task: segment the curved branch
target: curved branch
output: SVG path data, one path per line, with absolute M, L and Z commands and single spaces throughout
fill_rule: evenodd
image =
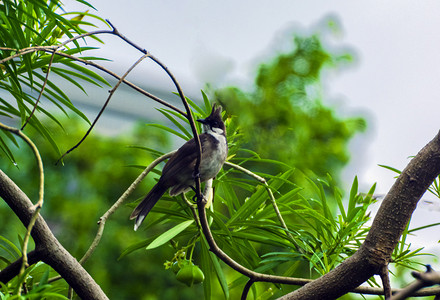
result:
M 104 30 L 94 31 L 86 33 L 79 35 L 67 40 L 59 45 L 53 46 L 35 46 L 21 49 L 15 54 L 0 60 L 0 64 L 4 63 L 10 60 L 27 54 L 36 52 L 41 51 L 53 54 L 54 53 L 59 56 L 65 57 L 70 59 L 93 67 L 111 76 L 116 79 L 120 80 L 121 77 L 104 67 L 92 61 L 87 60 L 83 59 L 58 51 L 61 48 L 74 40 L 88 36 L 102 34 L 111 34 L 119 37 L 132 46 L 136 45 L 130 41 L 123 36 L 114 27 L 113 30 Z M 171 109 L 172 109 L 186 117 L 188 115 L 183 111 L 158 97 L 146 91 L 132 83 L 124 79 L 125 80 L 121 81 L 138 92 L 159 103 Z M 17 49 L 8 48 L 4 47 L 0 47 L 0 50 L 17 51 Z
M 228 256 L 222 249 L 218 247 L 211 233 L 205 210 L 204 204 L 198 202 L 197 207 L 200 221 L 203 233 L 207 241 L 210 248 L 209 250 L 215 254 L 219 258 L 229 266 L 238 272 L 248 277 L 254 282 L 262 281 L 267 282 L 288 284 L 295 285 L 303 285 L 311 281 L 307 279 L 287 277 L 264 274 L 252 271 L 241 265 Z
M 252 286 L 254 282 L 251 278 L 246 284 L 243 289 L 242 293 L 241 300 L 246 300 L 250 289 Z
M 20 273 L 20 271 L 23 261 L 23 257 L 21 257 L 21 258 L 12 263 L 0 271 L 0 282 L 5 284 L 11 280 Z M 27 254 L 27 264 L 32 265 L 42 260 L 42 257 L 40 252 L 35 250 L 33 250 L 28 253 Z

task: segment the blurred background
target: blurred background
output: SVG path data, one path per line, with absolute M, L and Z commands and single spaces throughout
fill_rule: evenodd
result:
M 379 193 L 386 193 L 393 182 L 392 174 L 376 165 L 385 164 L 401 169 L 408 163 L 408 156 L 416 154 L 439 130 L 437 89 L 440 81 L 440 58 L 438 54 L 440 21 L 437 17 L 440 10 L 440 3 L 433 1 L 418 3 L 411 1 L 369 1 L 352 3 L 345 1 L 276 1 L 269 3 L 265 1 L 224 1 L 216 3 L 209 1 L 127 1 L 122 4 L 118 1 L 91 0 L 100 16 L 110 20 L 121 32 L 164 62 L 176 76 L 189 97 L 201 97 L 199 92 L 207 83 L 216 88 L 234 85 L 246 90 L 252 90 L 256 71 L 261 63 L 266 62 L 277 55 L 293 48 L 292 39 L 293 34 L 306 35 L 321 32 L 322 41 L 328 49 L 336 48 L 348 50 L 353 56 L 352 62 L 345 64 L 342 68 L 325 70 L 322 82 L 326 105 L 336 108 L 341 116 L 361 116 L 367 119 L 368 125 L 367 131 L 352 141 L 352 154 L 349 167 L 344 170 L 345 179 L 351 179 L 355 173 L 366 186 L 377 180 Z M 140 55 L 113 37 L 103 37 L 106 44 L 99 52 L 113 60 L 112 67 L 123 73 Z M 168 77 L 151 63 L 143 63 L 129 79 L 145 86 L 163 89 L 166 94 L 174 90 Z M 67 11 L 84 9 L 74 1 L 65 1 Z M 329 27 L 328 20 L 335 23 Z
M 313 172 L 321 177 L 330 171 L 347 193 L 355 175 L 359 179 L 361 191 L 366 191 L 377 181 L 377 194 L 385 194 L 394 182 L 395 173 L 378 165 L 387 165 L 402 170 L 410 160 L 439 131 L 438 110 L 438 89 L 440 85 L 440 18 L 440 1 L 385 1 L 246 1 L 123 1 L 95 0 L 90 2 L 96 9 L 96 14 L 110 21 L 123 34 L 161 60 L 175 74 L 187 97 L 201 102 L 201 89 L 225 105 L 230 114 L 241 120 L 242 128 L 250 134 L 259 128 L 282 127 L 284 131 L 266 131 L 247 141 L 250 145 L 260 145 L 272 136 L 286 137 L 287 143 L 271 145 L 276 148 L 295 146 L 296 152 L 290 156 L 277 153 L 270 146 L 251 149 L 265 157 L 289 161 L 298 166 L 307 159 L 306 169 L 313 165 Z M 61 172 L 52 163 L 58 158 L 47 148 L 46 176 L 60 184 L 45 193 L 51 196 L 50 209 L 71 212 L 72 216 L 64 221 L 51 216 L 52 227 L 68 250 L 80 257 L 95 234 L 94 228 L 83 220 L 96 220 L 119 196 L 140 171 L 127 165 L 146 165 L 151 158 L 148 154 L 125 148 L 127 144 L 149 146 L 166 151 L 176 148 L 184 142 L 145 127 L 144 123 L 164 123 L 164 117 L 155 110 L 160 105 L 123 86 L 115 94 L 109 108 L 99 122 L 96 133 L 81 146 L 81 151 L 97 154 L 85 157 L 78 151 L 71 154 Z M 194 299 L 194 291 L 184 287 L 162 268 L 163 256 L 173 256 L 173 251 L 153 250 L 146 255 L 138 251 L 123 258 L 123 263 L 115 261 L 128 245 L 139 241 L 139 235 L 131 231 L 132 224 L 126 220 L 131 208 L 127 207 L 115 214 L 115 222 L 109 222 L 101 245 L 92 259 L 94 263 L 87 267 L 113 299 L 129 299 L 143 294 L 145 299 Z M 172 94 L 175 90 L 167 75 L 150 61 L 146 60 L 128 76 L 129 80 L 158 96 L 179 106 L 180 100 Z M 140 57 L 139 53 L 115 37 L 101 36 L 105 43 L 97 53 L 110 60 L 102 64 L 121 75 Z M 87 88 L 87 95 L 65 83 L 60 83 L 61 88 L 68 91 L 73 102 L 92 120 L 108 96 L 108 89 Z M 415 213 L 411 224 L 416 227 L 438 222 L 440 207 L 436 197 L 427 196 Z M 322 140 L 331 140 L 333 148 L 327 151 L 328 156 L 322 163 L 314 153 L 321 145 L 309 143 L 310 135 L 298 136 L 306 123 L 322 134 Z M 428 252 L 437 251 L 438 230 L 419 231 L 411 240 L 415 248 L 425 246 Z M 69 135 L 58 139 L 60 147 L 67 151 L 86 129 L 86 123 L 70 120 L 68 129 Z M 66 0 L 64 10 L 83 12 L 86 8 L 77 2 Z M 127 287 L 128 282 L 139 282 L 140 277 L 148 287 L 155 286 L 167 295 L 138 286 Z M 150 177 L 147 183 L 133 195 L 133 200 L 147 191 L 154 181 Z M 33 195 L 35 182 L 29 181 L 20 185 L 28 194 Z M 293 75 L 284 70 L 288 58 L 294 58 Z M 33 166 L 32 158 L 24 155 L 21 166 Z M 326 119 L 332 126 L 320 131 L 319 124 Z M 272 109 L 259 110 L 256 104 L 273 104 Z M 280 82 L 290 83 L 273 91 L 268 88 Z M 9 166 L 12 176 L 20 176 L 20 170 Z M 80 241 L 71 238 L 78 232 L 85 232 Z M 314 100 L 312 106 L 303 105 L 304 99 Z M 203 288 L 197 287 L 195 292 L 203 296 Z M 274 75 L 285 72 L 286 78 L 278 78 Z M 286 106 L 293 96 L 296 105 Z M 281 121 L 275 124 L 269 122 L 271 117 Z M 302 55 L 314 59 L 301 61 Z M 127 225 L 129 230 L 124 229 L 116 223 Z M 328 136 L 328 129 L 338 134 Z M 115 147 L 115 137 L 121 138 Z M 12 220 L 14 216 L 5 216 L 6 220 Z M 148 257 L 148 263 L 139 264 Z

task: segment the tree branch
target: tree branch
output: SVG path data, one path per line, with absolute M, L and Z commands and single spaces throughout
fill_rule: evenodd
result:
M 40 214 L 36 220 L 31 233 L 36 245 L 36 250 L 41 256 L 41 260 L 51 266 L 54 270 L 60 274 L 82 299 L 108 299 L 100 287 L 72 255 L 63 247 L 52 233 Z M 0 196 L 10 207 L 19 218 L 24 225 L 28 226 L 33 214 L 32 203 L 24 193 L 19 188 L 4 172 L 0 170 Z
M 434 180 L 440 173 L 440 131 L 410 162 L 400 175 L 384 199 L 375 218 L 365 241 L 357 252 L 346 260 L 340 265 L 330 272 L 297 290 L 280 298 L 284 300 L 299 299 L 335 299 L 351 291 L 374 275 L 378 274 L 390 261 L 391 255 L 397 244 L 419 200 Z
M 422 273 L 413 271 L 412 274 L 417 280 L 400 291 L 394 294 L 389 300 L 401 300 L 411 296 L 417 291 L 425 287 L 430 286 L 437 284 L 440 284 L 440 272 L 434 272 L 428 264 L 426 272 Z
M 5 284 L 11 280 L 20 273 L 20 271 L 23 261 L 23 257 L 21 257 L 21 258 L 12 263 L 0 271 L 0 282 Z M 42 260 L 41 253 L 35 250 L 33 250 L 28 253 L 27 254 L 27 263 L 30 265 L 34 264 Z

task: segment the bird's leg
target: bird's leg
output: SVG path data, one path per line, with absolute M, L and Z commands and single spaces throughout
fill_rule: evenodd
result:
M 196 203 L 197 203 L 197 194 L 198 192 L 194 186 L 190 186 L 190 187 L 195 193 L 195 194 L 192 199 L 193 202 Z M 202 192 L 201 196 L 202 198 L 202 202 L 206 202 L 204 198 L 205 198 Z
M 194 180 L 196 180 L 200 178 L 201 176 L 200 171 L 198 170 L 196 171 L 194 171 L 192 175 Z

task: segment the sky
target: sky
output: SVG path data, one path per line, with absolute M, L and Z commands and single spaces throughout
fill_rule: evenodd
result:
M 289 38 L 293 32 L 306 33 L 311 32 L 331 16 L 337 20 L 341 30 L 326 41 L 331 45 L 342 46 L 355 52 L 355 61 L 353 65 L 337 72 L 330 72 L 325 81 L 324 93 L 329 105 L 338 109 L 345 116 L 362 116 L 367 119 L 369 128 L 365 134 L 358 135 L 351 143 L 352 159 L 349 166 L 344 172 L 344 178 L 349 186 L 355 174 L 366 191 L 376 181 L 378 193 L 385 194 L 393 183 L 395 174 L 377 165 L 382 164 L 402 169 L 407 165 L 410 156 L 414 155 L 439 132 L 440 44 L 440 1 L 429 0 L 423 1 L 390 0 L 386 1 L 317 1 L 281 0 L 210 1 L 206 0 L 140 1 L 91 0 L 99 16 L 110 20 L 118 30 L 164 62 L 175 75 L 188 95 L 198 95 L 207 81 L 215 82 L 216 86 L 235 85 L 245 88 L 251 88 L 258 64 L 285 50 L 290 44 Z M 112 69 L 123 73 L 141 55 L 114 37 L 104 37 L 106 44 L 102 49 L 104 55 L 114 59 Z M 174 90 L 168 78 L 152 64 L 145 63 L 134 74 L 131 80 Z M 67 10 L 84 9 L 72 0 L 65 0 Z M 440 212 L 434 209 L 428 213 L 437 222 Z

